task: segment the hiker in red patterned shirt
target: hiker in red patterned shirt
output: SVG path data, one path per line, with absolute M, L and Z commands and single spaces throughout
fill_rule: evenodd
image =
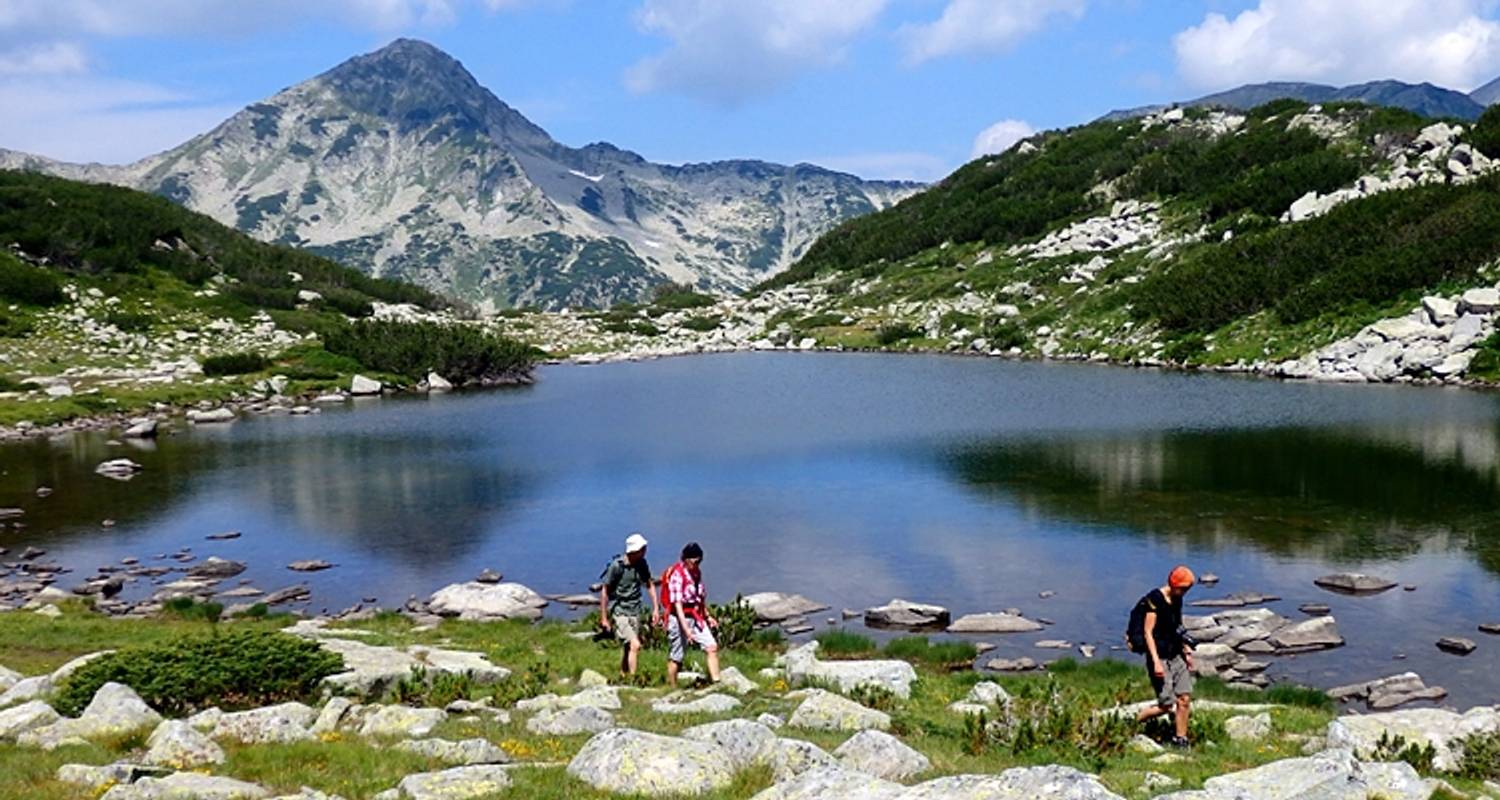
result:
M 679 670 L 684 659 L 687 644 L 692 643 L 702 648 L 706 654 L 710 678 L 714 683 L 720 680 L 718 646 L 711 629 L 718 627 L 718 621 L 708 613 L 704 586 L 700 570 L 703 554 L 701 547 L 695 542 L 691 542 L 682 549 L 682 560 L 668 568 L 661 581 L 661 604 L 668 612 L 669 663 L 667 669 L 668 682 L 675 689 Z

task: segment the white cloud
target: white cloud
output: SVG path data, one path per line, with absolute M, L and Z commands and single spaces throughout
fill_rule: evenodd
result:
M 1081 17 L 1086 7 L 1086 0 L 949 0 L 940 18 L 930 23 L 903 26 L 898 34 L 904 42 L 908 61 L 914 64 L 950 55 L 1002 52 L 1009 49 L 1027 36 L 1040 30 L 1055 17 Z
M 810 163 L 832 170 L 853 174 L 866 179 L 935 182 L 950 173 L 955 167 L 945 159 L 929 153 L 912 151 L 908 152 L 882 152 L 849 154 L 806 159 Z
M 1036 129 L 1025 121 L 1013 119 L 1004 119 L 982 130 L 974 140 L 971 159 L 987 155 L 1002 153 L 1008 150 L 1018 142 L 1034 134 Z
M 1230 18 L 1218 13 L 1208 13 L 1200 24 L 1176 34 L 1174 45 L 1178 69 L 1184 79 L 1199 88 L 1215 89 L 1268 80 L 1307 80 L 1341 84 L 1391 78 L 1412 82 L 1427 82 L 1467 91 L 1500 73 L 1500 22 L 1485 16 L 1495 5 L 1489 0 L 1260 0 L 1259 5 Z
M 24 75 L 37 75 L 79 73 L 87 71 L 88 59 L 83 49 L 76 44 L 68 42 L 54 42 L 45 44 L 24 46 L 9 50 L 0 50 L 0 77 Z
M 104 163 L 127 163 L 174 146 L 208 130 L 239 109 L 235 107 L 194 103 L 191 98 L 150 84 L 103 78 L 67 76 L 0 81 L 0 107 L 7 110 L 0 118 L 0 146 L 67 161 L 96 161 Z
M 636 17 L 641 30 L 666 37 L 671 43 L 665 51 L 637 62 L 626 71 L 625 85 L 634 92 L 675 91 L 733 105 L 779 87 L 805 71 L 838 63 L 846 57 L 848 45 L 879 18 L 888 0 L 839 0 L 835 2 L 811 2 L 800 0 L 645 0 Z

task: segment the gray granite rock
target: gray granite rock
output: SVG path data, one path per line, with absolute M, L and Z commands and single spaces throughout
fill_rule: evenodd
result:
M 844 767 L 897 782 L 929 770 L 932 764 L 928 758 L 890 734 L 875 730 L 864 730 L 854 735 L 837 748 L 833 754 Z
M 826 766 L 808 771 L 779 783 L 753 796 L 752 800 L 826 800 L 834 798 L 841 800 L 899 800 L 903 795 L 905 787 L 868 774 L 835 766 Z
M 563 736 L 605 731 L 615 726 L 614 716 L 606 710 L 592 706 L 578 706 L 578 707 L 558 709 L 544 709 L 527 721 L 526 727 L 529 732 L 540 735 Z
M 788 722 L 790 726 L 810 729 L 844 731 L 854 731 L 868 729 L 887 730 L 890 726 L 890 716 L 883 712 L 868 708 L 841 696 L 822 690 L 810 690 L 805 698 L 793 713 Z
M 405 740 L 396 744 L 394 749 L 410 752 L 447 763 L 458 765 L 505 764 L 511 761 L 509 755 L 502 749 L 485 739 L 474 738 L 455 741 L 435 738 Z
M 774 730 L 759 722 L 741 719 L 731 719 L 697 726 L 684 730 L 680 736 L 686 739 L 714 744 L 723 749 L 731 759 L 736 770 L 744 769 L 754 765 L 767 762 L 775 750 L 778 738 Z
M 159 724 L 147 740 L 147 751 L 142 758 L 144 764 L 182 770 L 188 770 L 225 762 L 225 753 L 216 743 L 184 721 L 168 720 Z
M 512 782 L 505 767 L 491 765 L 474 765 L 450 768 L 446 770 L 408 775 L 400 781 L 393 796 L 402 800 L 477 800 L 494 796 L 509 788 Z
M 600 733 L 591 738 L 567 766 L 568 774 L 599 790 L 619 794 L 638 794 L 652 796 L 705 793 L 727 787 L 734 778 L 733 760 L 723 748 L 709 743 L 624 729 L 616 729 Z
M 788 682 L 795 685 L 811 682 L 830 685 L 845 693 L 861 686 L 877 687 L 889 691 L 901 698 L 909 698 L 911 685 L 917 678 L 915 670 L 908 662 L 897 660 L 849 660 L 821 661 L 816 656 L 818 643 L 814 641 L 788 651 L 782 658 Z

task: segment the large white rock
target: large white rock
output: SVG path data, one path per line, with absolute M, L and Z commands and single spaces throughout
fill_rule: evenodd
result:
M 712 693 L 692 700 L 676 700 L 669 698 L 664 698 L 652 704 L 652 710 L 657 713 L 666 714 L 719 714 L 728 712 L 740 706 L 742 701 L 728 695 Z
M 1281 628 L 1271 636 L 1270 642 L 1279 651 L 1300 651 L 1322 649 L 1344 645 L 1344 640 L 1338 631 L 1335 619 L 1332 615 L 1315 618 Z
M 147 740 L 148 749 L 141 761 L 146 764 L 181 770 L 193 769 L 223 762 L 225 758 L 224 752 L 216 743 L 184 721 L 170 720 L 160 723 Z
M 834 754 L 845 767 L 867 773 L 883 779 L 900 781 L 926 771 L 932 767 L 928 758 L 890 734 L 875 730 L 864 730 L 854 735 L 835 750 Z
M 1344 748 L 1366 757 L 1374 752 L 1382 735 L 1401 737 L 1415 745 L 1432 744 L 1436 752 L 1434 764 L 1438 769 L 1447 771 L 1456 768 L 1456 756 L 1449 746 L 1453 740 L 1477 733 L 1500 730 L 1500 709 L 1481 706 L 1461 714 L 1443 709 L 1420 708 L 1341 717 L 1328 724 L 1327 743 L 1330 748 Z
M 402 705 L 380 705 L 365 716 L 359 731 L 360 736 L 371 737 L 404 738 L 420 738 L 429 735 L 435 727 L 446 720 L 446 713 L 443 709 L 425 708 L 414 708 Z
M 493 664 L 481 653 L 417 646 L 401 648 L 371 645 L 353 640 L 328 637 L 316 637 L 323 649 L 339 654 L 344 659 L 345 671 L 328 677 L 324 683 L 339 690 L 365 696 L 379 695 L 400 680 L 409 678 L 414 668 L 425 672 L 429 678 L 439 674 L 463 675 L 477 685 L 497 684 L 510 676 L 510 670 Z
M 356 375 L 351 379 L 350 390 L 350 394 L 356 396 L 367 396 L 380 394 L 382 390 L 382 385 L 380 381 L 368 378 L 361 375 Z
M 233 409 L 226 407 L 220 407 L 209 410 L 191 410 L 187 412 L 186 417 L 189 421 L 198 424 L 227 423 L 235 421 L 237 417 Z
M 428 604 L 434 613 L 444 616 L 455 616 L 467 620 L 524 619 L 532 620 L 539 619 L 548 601 L 530 588 L 518 583 L 485 584 L 477 581 L 450 585 L 433 594 Z
M 211 734 L 214 739 L 228 739 L 247 744 L 286 743 L 314 739 L 308 728 L 317 720 L 318 712 L 304 704 L 292 702 L 278 705 L 220 715 L 216 720 Z
M 437 772 L 420 773 L 406 776 L 398 785 L 395 796 L 403 800 L 476 800 L 495 796 L 509 788 L 511 780 L 505 767 L 490 765 L 474 765 L 457 767 Z
M 426 381 L 429 392 L 439 393 L 451 391 L 454 387 L 450 382 L 435 372 L 429 372 Z
M 833 756 L 815 744 L 804 740 L 792 738 L 777 738 L 768 761 L 774 781 L 783 781 L 821 767 L 838 766 L 838 761 Z
M 733 762 L 734 769 L 740 770 L 769 761 L 776 749 L 778 738 L 774 730 L 758 722 L 741 719 L 731 719 L 697 726 L 684 730 L 680 736 L 690 740 L 704 742 L 721 747 Z
M 0 695 L 0 708 L 19 704 L 43 698 L 51 694 L 54 687 L 51 677 L 45 675 L 25 678 L 18 681 Z
M 910 697 L 911 685 L 917 678 L 915 670 L 908 662 L 897 660 L 875 660 L 823 661 L 816 658 L 818 643 L 814 641 L 788 651 L 783 660 L 788 682 L 794 685 L 811 682 L 831 685 L 844 692 L 863 686 L 883 688 L 902 698 Z
M 770 787 L 753 796 L 752 800 L 872 800 L 899 800 L 906 789 L 902 786 L 865 773 L 836 766 L 826 766 L 808 771 Z
M 0 692 L 4 692 L 12 687 L 25 677 L 20 673 L 0 665 Z
M 133 689 L 122 684 L 109 682 L 101 686 L 81 715 L 79 720 L 88 726 L 90 738 L 104 736 L 117 736 L 155 727 L 162 719 L 159 713 L 149 707 Z
M 1471 289 L 1464 292 L 1460 299 L 1459 304 L 1460 311 L 1465 313 L 1484 314 L 1491 314 L 1500 308 L 1500 291 L 1493 287 Z
M 734 779 L 733 759 L 722 747 L 704 742 L 653 734 L 627 729 L 616 729 L 597 734 L 588 741 L 567 767 L 567 773 L 599 790 L 617 794 L 666 795 L 701 794 L 726 788 Z
M 1110 791 L 1096 777 L 1069 767 L 1052 765 L 1039 767 L 1013 768 L 995 775 L 963 775 L 934 779 L 913 787 L 900 796 L 903 800 L 1124 800 Z
M 787 723 L 794 727 L 822 730 L 853 731 L 872 729 L 887 730 L 890 726 L 890 716 L 883 712 L 868 708 L 844 697 L 827 691 L 814 689 L 809 691 L 806 697 L 792 714 Z
M 1364 800 L 1369 797 L 1387 800 L 1428 800 L 1435 786 L 1421 779 L 1408 764 L 1363 764 L 1348 751 L 1330 750 L 1312 757 L 1285 759 L 1251 769 L 1207 779 L 1201 791 L 1179 792 L 1164 796 L 1157 800 L 1291 800 L 1314 798 L 1334 800 Z
M 51 706 L 40 700 L 33 700 L 23 704 L 0 711 L 0 742 L 13 741 L 21 734 L 56 723 L 61 718 Z
M 396 743 L 395 749 L 413 753 L 455 765 L 503 764 L 511 762 L 509 755 L 502 749 L 485 739 L 474 738 L 455 741 L 433 738 L 431 739 L 415 739 Z
M 1439 325 L 1446 325 L 1455 321 L 1458 317 L 1458 306 L 1454 301 L 1441 297 L 1429 296 L 1422 299 L 1423 308 L 1432 322 Z
M 192 772 L 178 772 L 162 778 L 142 778 L 134 783 L 115 786 L 103 795 L 99 800 L 258 800 L 271 794 L 261 786 L 228 778 L 200 774 Z
M 547 709 L 539 712 L 527 721 L 526 727 L 529 732 L 539 735 L 564 736 L 605 731 L 615 726 L 615 720 L 607 710 L 591 706 L 580 706 L 556 710 Z

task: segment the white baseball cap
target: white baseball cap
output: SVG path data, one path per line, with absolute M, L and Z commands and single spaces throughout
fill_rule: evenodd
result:
M 646 548 L 648 544 L 647 538 L 638 533 L 633 533 L 626 538 L 625 545 L 625 552 L 630 553 L 637 552 Z

